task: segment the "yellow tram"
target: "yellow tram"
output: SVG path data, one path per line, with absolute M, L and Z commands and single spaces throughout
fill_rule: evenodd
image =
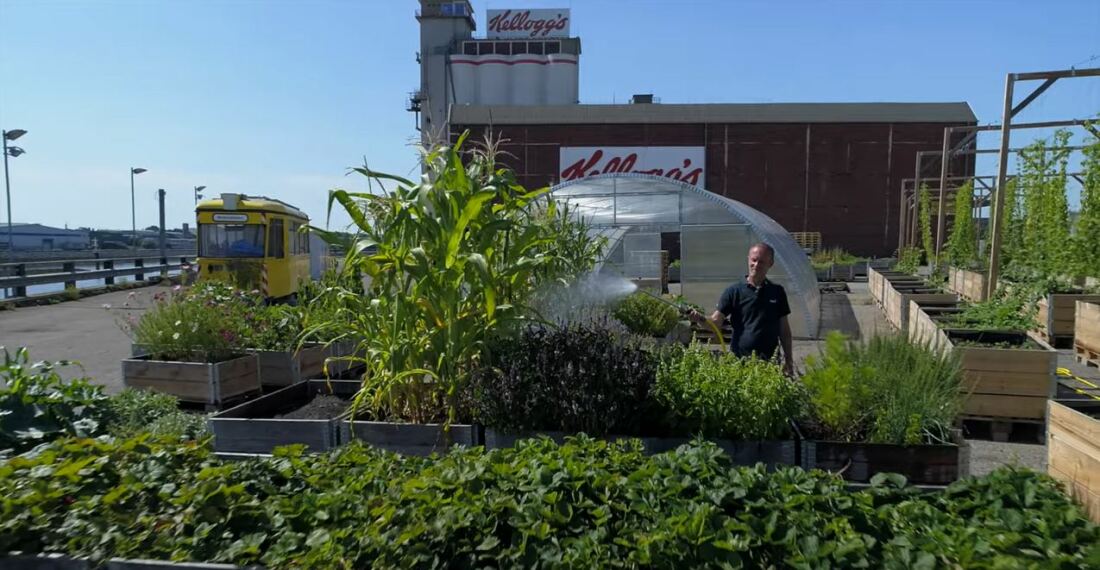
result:
M 196 209 L 198 229 L 198 258 L 199 279 L 216 279 L 230 282 L 244 289 L 259 290 L 267 299 L 291 298 L 297 292 L 299 284 L 310 279 L 310 239 L 304 228 L 309 222 L 308 216 L 293 206 L 276 199 L 238 194 L 222 194 L 220 198 L 200 202 Z

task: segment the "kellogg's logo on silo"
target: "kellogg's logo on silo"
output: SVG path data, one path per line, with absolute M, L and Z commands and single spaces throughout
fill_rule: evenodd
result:
M 516 39 L 558 37 L 569 37 L 569 9 L 552 9 L 518 10 L 514 11 L 510 10 L 487 10 L 488 39 Z
M 562 182 L 603 174 L 620 174 L 624 173 L 643 174 L 666 177 L 689 184 L 699 186 L 705 179 L 705 149 L 701 147 L 561 147 L 559 153 L 560 172 L 559 177 Z

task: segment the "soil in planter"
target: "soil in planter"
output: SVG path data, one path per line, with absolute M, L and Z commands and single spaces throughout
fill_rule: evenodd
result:
M 1044 348 L 1025 334 L 1011 331 L 981 330 L 973 330 L 950 328 L 948 334 L 951 341 L 955 346 L 970 346 L 994 348 L 1004 348 L 1038 350 Z
M 336 417 L 345 411 L 349 405 L 347 400 L 332 395 L 320 394 L 315 397 L 307 404 L 286 414 L 275 416 L 279 419 L 331 419 Z

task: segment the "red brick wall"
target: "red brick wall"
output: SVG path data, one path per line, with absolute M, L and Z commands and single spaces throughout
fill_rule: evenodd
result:
M 917 151 L 941 151 L 944 124 L 840 124 L 818 123 L 810 124 L 642 124 L 494 126 L 495 136 L 506 140 L 501 149 L 510 155 L 501 161 L 514 169 L 521 184 L 532 188 L 557 183 L 560 146 L 706 146 L 706 178 L 705 189 L 745 203 L 769 215 L 789 231 L 820 231 L 824 246 L 840 246 L 860 255 L 890 256 L 897 247 L 898 205 L 902 178 L 913 178 Z M 468 128 L 474 141 L 485 138 L 485 126 L 452 126 L 452 138 Z M 952 174 L 973 174 L 973 162 L 970 158 L 952 163 Z M 939 177 L 939 163 L 930 164 L 924 175 Z

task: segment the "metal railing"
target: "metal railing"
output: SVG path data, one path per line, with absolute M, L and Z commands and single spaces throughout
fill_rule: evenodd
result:
M 134 275 L 136 280 L 144 280 L 146 274 L 153 274 L 165 277 L 171 271 L 180 270 L 183 266 L 193 264 L 195 256 L 175 256 L 163 258 L 156 256 L 135 257 L 96 260 L 82 259 L 0 264 L 0 274 L 8 275 L 0 278 L 0 288 L 13 290 L 13 298 L 25 297 L 27 286 L 61 283 L 67 288 L 75 288 L 77 281 L 104 279 L 105 285 L 112 285 L 117 277 Z M 95 263 L 96 269 L 79 269 L 77 265 Z M 116 268 L 115 264 L 122 262 L 134 263 L 132 267 Z M 42 269 L 60 266 L 60 271 L 42 271 Z M 156 260 L 155 264 L 146 265 L 145 261 L 151 259 Z

